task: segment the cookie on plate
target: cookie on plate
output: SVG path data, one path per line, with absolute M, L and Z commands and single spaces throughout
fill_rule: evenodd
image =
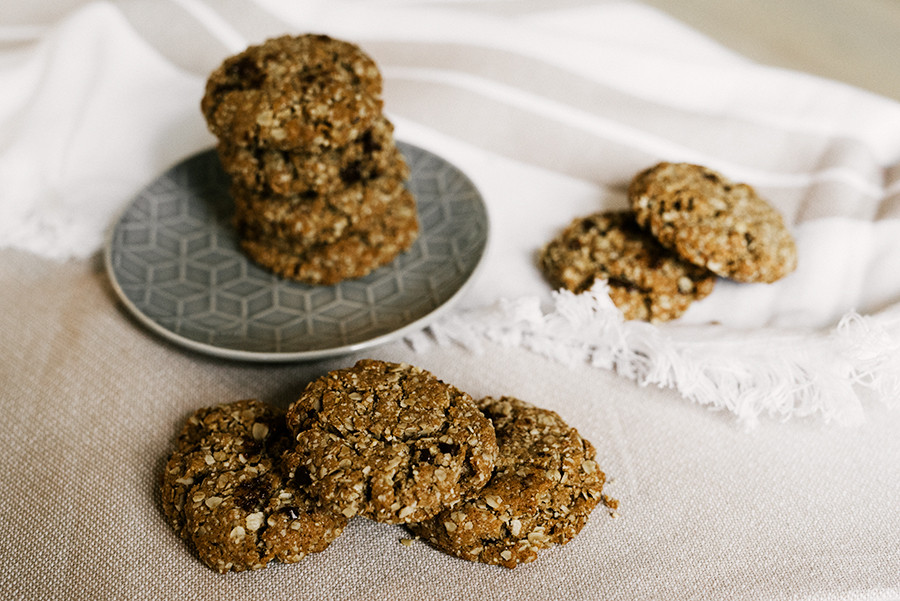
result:
M 382 218 L 373 220 L 366 229 L 349 227 L 327 243 L 308 244 L 283 237 L 262 235 L 259 231 L 243 229 L 239 243 L 244 252 L 259 265 L 285 278 L 315 285 L 332 285 L 345 280 L 363 277 L 377 268 L 392 262 L 401 253 L 409 249 L 418 237 L 419 229 L 415 200 L 405 188 L 399 188 L 399 196 L 388 208 Z
M 410 193 L 404 189 L 406 173 L 400 165 L 375 178 L 364 182 L 357 182 L 327 195 L 298 196 L 267 196 L 244 188 L 236 183 L 230 187 L 235 204 L 234 224 L 240 237 L 263 238 L 275 238 L 292 244 L 308 246 L 337 241 L 350 230 L 366 230 L 385 226 L 384 222 L 391 213 L 395 214 L 410 209 Z
M 281 469 L 280 456 L 293 442 L 284 422 L 284 413 L 276 408 L 255 400 L 244 400 L 200 409 L 188 418 L 165 468 L 160 489 L 163 511 L 169 523 L 182 539 L 189 543 L 203 563 L 220 572 L 261 569 L 274 559 L 287 563 L 297 562 L 307 554 L 324 550 L 341 533 L 347 522 L 343 515 L 317 504 L 304 490 L 303 483 L 288 479 Z
M 355 44 L 321 35 L 307 34 L 273 38 L 228 58 L 209 76 L 201 106 L 209 128 L 216 137 L 232 145 L 308 151 L 347 144 L 371 128 L 383 107 L 381 74 L 373 60 Z
M 636 175 L 629 185 L 628 195 L 638 223 L 649 230 L 662 244 L 689 262 L 704 267 L 721 276 L 740 282 L 773 282 L 792 272 L 797 264 L 796 244 L 781 215 L 749 185 L 731 181 L 720 173 L 699 165 L 663 162 Z
M 464 559 L 512 568 L 535 560 L 540 550 L 567 543 L 581 531 L 596 505 L 601 502 L 605 476 L 595 460 L 595 449 L 554 412 L 539 408 L 512 397 L 488 398 L 478 401 L 478 406 L 491 421 L 495 429 L 499 451 L 494 473 L 486 485 L 472 497 L 445 509 L 432 519 L 407 525 L 412 532 L 440 550 Z
M 294 451 L 285 454 L 285 465 L 294 476 L 309 481 L 308 490 L 324 504 L 336 507 L 347 517 L 359 515 L 384 523 L 405 523 L 427 519 L 478 490 L 489 480 L 498 453 L 493 427 L 469 395 L 442 381 L 429 372 L 410 365 L 373 360 L 361 360 L 352 367 L 333 371 L 310 383 L 302 395 L 287 411 L 287 424 L 296 435 Z
M 639 227 L 631 213 L 623 211 L 608 211 L 573 220 L 562 232 L 542 249 L 539 259 L 541 270 L 552 284 L 578 293 L 589 289 L 597 279 L 607 279 L 610 297 L 626 318 L 658 322 L 675 319 L 684 313 L 693 301 L 703 298 L 712 291 L 716 277 L 710 271 L 682 260 Z
M 240 146 L 223 141 L 218 144 L 218 152 L 224 169 L 234 183 L 242 188 L 261 195 L 290 196 L 316 196 L 332 194 L 352 185 L 370 180 L 390 172 L 404 179 L 410 174 L 393 137 L 393 125 L 383 116 L 379 116 L 370 128 L 344 146 L 331 146 L 319 152 L 300 150 L 291 151 L 260 147 Z

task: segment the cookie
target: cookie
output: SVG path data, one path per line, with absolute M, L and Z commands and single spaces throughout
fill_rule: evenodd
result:
M 536 407 L 512 397 L 488 398 L 478 401 L 478 406 L 491 421 L 495 429 L 499 451 L 494 473 L 486 485 L 474 496 L 442 511 L 432 519 L 406 526 L 415 534 L 439 550 L 464 559 L 512 568 L 535 560 L 540 550 L 567 543 L 581 531 L 596 505 L 601 502 L 605 476 L 596 463 L 594 448 L 554 412 Z
M 287 563 L 297 562 L 307 554 L 322 551 L 341 533 L 347 522 L 343 515 L 318 505 L 306 492 L 301 482 L 287 478 L 281 469 L 280 456 L 292 443 L 291 434 L 286 430 L 283 411 L 255 400 L 244 400 L 199 410 L 188 418 L 165 468 L 160 489 L 163 512 L 172 528 L 191 546 L 203 563 L 220 572 L 261 569 L 274 559 Z
M 210 130 L 216 137 L 233 145 L 273 148 L 283 150 L 310 150 L 344 145 L 369 130 L 383 108 L 381 75 L 374 61 L 355 44 L 321 35 L 308 34 L 294 37 L 286 36 L 271 39 L 228 58 L 209 76 L 200 106 Z
M 489 480 L 497 454 L 497 445 L 492 425 L 479 410 L 470 396 L 422 369 L 408 365 L 363 359 L 350 368 L 333 371 L 309 384 L 302 395 L 287 411 L 287 424 L 296 435 L 295 451 L 285 454 L 286 465 L 296 477 L 310 480 L 309 489 L 323 504 L 338 507 L 346 517 L 360 515 L 384 523 L 405 523 L 427 519 L 478 490 Z
M 553 285 L 579 293 L 589 289 L 596 279 L 605 279 L 608 283 L 610 297 L 626 318 L 658 322 L 675 319 L 684 313 L 693 301 L 703 298 L 711 292 L 715 283 L 715 275 L 709 271 L 683 260 L 673 252 L 665 248 L 652 236 L 638 226 L 632 214 L 624 211 L 608 211 L 576 219 L 541 250 L 539 264 L 546 277 Z
M 238 241 L 247 256 L 263 267 L 282 277 L 314 285 L 332 285 L 348 279 L 360 278 L 395 260 L 399 254 L 409 249 L 418 237 L 419 227 L 415 201 L 412 195 L 404 187 L 399 197 L 389 208 L 384 217 L 368 229 L 348 229 L 338 238 L 327 243 L 308 245 L 277 237 L 255 236 L 253 232 L 245 231 Z
M 796 244 L 781 215 L 749 185 L 731 181 L 719 173 L 699 165 L 663 162 L 634 176 L 628 188 L 629 199 L 639 224 L 647 229 L 663 244 L 691 263 L 702 266 L 719 275 L 740 282 L 774 282 L 793 271 L 797 264 Z
M 310 152 L 305 150 L 293 151 L 235 145 L 221 140 L 218 145 L 218 153 L 224 169 L 234 183 L 246 190 L 265 195 L 288 196 L 298 195 L 303 196 L 332 194 L 360 182 L 364 182 L 390 172 L 404 178 L 408 177 L 409 171 L 392 135 L 393 126 L 385 117 L 378 117 L 370 129 L 344 146 L 330 147 L 318 152 Z
M 374 229 L 385 219 L 393 207 L 394 213 L 409 208 L 412 196 L 404 188 L 405 169 L 398 167 L 368 182 L 357 182 L 337 192 L 309 197 L 299 196 L 278 197 L 261 195 L 233 184 L 231 190 L 235 205 L 234 223 L 240 236 L 258 239 L 269 237 L 307 246 L 315 244 L 334 242 L 353 229 Z

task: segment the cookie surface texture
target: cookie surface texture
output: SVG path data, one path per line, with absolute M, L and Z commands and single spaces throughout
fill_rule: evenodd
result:
M 663 162 L 637 174 L 629 185 L 628 195 L 638 223 L 649 230 L 665 246 L 689 262 L 702 266 L 719 275 L 740 282 L 773 282 L 792 272 L 797 264 L 796 244 L 781 215 L 749 185 L 733 182 L 717 172 L 702 166 L 685 163 L 667 163 Z
M 626 318 L 658 322 L 672 320 L 683 314 L 693 301 L 703 298 L 711 292 L 715 283 L 715 275 L 707 270 L 682 260 L 639 227 L 629 211 L 608 211 L 573 220 L 561 233 L 542 249 L 539 260 L 541 269 L 551 284 L 579 293 L 589 289 L 597 279 L 607 279 L 610 297 Z
M 287 411 L 287 424 L 296 435 L 295 451 L 285 454 L 285 462 L 294 477 L 310 481 L 309 490 L 324 504 L 337 507 L 347 517 L 359 515 L 384 523 L 403 523 L 427 519 L 451 504 L 476 491 L 488 481 L 497 455 L 497 446 L 493 428 L 469 395 L 443 382 L 429 372 L 413 366 L 373 360 L 361 360 L 352 367 L 333 371 L 309 384 L 301 397 Z
M 291 443 L 291 437 L 285 425 L 283 411 L 255 400 L 244 400 L 199 410 L 187 419 L 165 468 L 160 489 L 163 512 L 176 533 L 189 544 L 203 563 L 219 572 L 238 571 L 263 568 L 274 559 L 287 563 L 297 562 L 309 553 L 322 551 L 341 533 L 347 522 L 346 518 L 330 509 L 323 509 L 309 497 L 300 483 L 288 480 L 281 469 L 280 455 Z
M 594 448 L 554 412 L 536 407 L 512 397 L 488 398 L 477 403 L 494 425 L 499 448 L 495 471 L 489 482 L 473 497 L 443 511 L 431 520 L 407 525 L 411 531 L 442 551 L 464 559 L 512 568 L 535 560 L 540 550 L 567 543 L 582 530 L 594 508 L 601 500 L 605 476 L 596 463 Z
M 287 150 L 324 148 L 346 144 L 369 129 L 382 110 L 382 78 L 374 61 L 355 44 L 321 35 L 307 34 L 273 38 L 226 59 L 208 78 L 201 108 L 211 132 L 218 138 L 240 146 L 255 146 Z

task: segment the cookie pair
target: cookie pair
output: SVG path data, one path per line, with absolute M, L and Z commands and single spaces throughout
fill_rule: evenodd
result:
M 383 115 L 382 78 L 374 60 L 354 44 L 319 34 L 276 37 L 226 59 L 208 78 L 201 108 L 210 130 L 218 139 L 217 151 L 224 169 L 231 179 L 235 208 L 234 221 L 242 249 L 258 264 L 284 277 L 312 284 L 331 285 L 350 278 L 358 278 L 387 263 L 412 245 L 419 232 L 414 199 L 405 186 L 410 170 L 393 137 L 393 124 Z
M 323 550 L 341 533 L 348 520 L 359 515 L 382 523 L 402 524 L 436 548 L 465 559 L 511 567 L 536 559 L 538 550 L 570 541 L 581 529 L 601 499 L 605 476 L 596 464 L 594 447 L 554 413 L 509 397 L 474 401 L 469 395 L 414 366 L 365 359 L 350 368 L 335 370 L 310 383 L 299 399 L 285 413 L 257 401 L 242 401 L 199 410 L 187 420 L 164 472 L 161 488 L 163 510 L 172 528 L 191 545 L 203 562 L 221 572 L 263 568 L 273 558 L 291 564 L 306 554 Z
M 718 276 L 736 281 L 771 283 L 791 273 L 797 265 L 796 244 L 781 215 L 748 185 L 733 182 L 713 170 L 694 164 L 664 162 L 638 173 L 629 184 L 628 195 L 632 210 L 600 212 L 574 221 L 542 249 L 539 260 L 541 269 L 552 284 L 576 292 L 588 290 L 596 279 L 607 279 L 611 298 L 627 318 L 658 322 L 675 319 L 683 314 L 692 302 L 709 295 Z

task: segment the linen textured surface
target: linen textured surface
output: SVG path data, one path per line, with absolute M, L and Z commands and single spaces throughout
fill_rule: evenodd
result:
M 0 597 L 21 599 L 521 599 L 525 598 L 620 599 L 890 599 L 900 597 L 900 437 L 900 126 L 900 105 L 844 85 L 752 64 L 641 4 L 617 2 L 260 1 L 136 0 L 10 3 L 0 10 L 0 304 L 3 472 Z M 385 76 L 385 107 L 399 138 L 440 154 L 470 176 L 484 196 L 492 224 L 487 256 L 465 297 L 427 330 L 365 353 L 300 364 L 249 364 L 205 357 L 169 344 L 137 324 L 116 299 L 99 257 L 110 224 L 138 191 L 171 165 L 214 144 L 198 110 L 206 76 L 225 56 L 276 34 L 318 31 L 360 43 L 378 62 Z M 202 566 L 164 522 L 155 488 L 182 420 L 200 406 L 251 397 L 287 406 L 310 380 L 364 356 L 419 365 L 475 397 L 512 395 L 557 412 L 597 447 L 598 463 L 611 480 L 605 491 L 622 503 L 615 518 L 599 507 L 576 540 L 512 571 L 456 560 L 417 541 L 406 547 L 404 529 L 356 519 L 330 548 L 295 565 L 221 576 Z M 554 293 L 536 270 L 535 251 L 577 215 L 626 206 L 625 188 L 633 173 L 660 160 L 697 161 L 754 186 L 782 212 L 799 242 L 798 272 L 771 286 L 723 282 L 676 323 L 655 326 L 621 320 L 600 283 L 588 294 Z

